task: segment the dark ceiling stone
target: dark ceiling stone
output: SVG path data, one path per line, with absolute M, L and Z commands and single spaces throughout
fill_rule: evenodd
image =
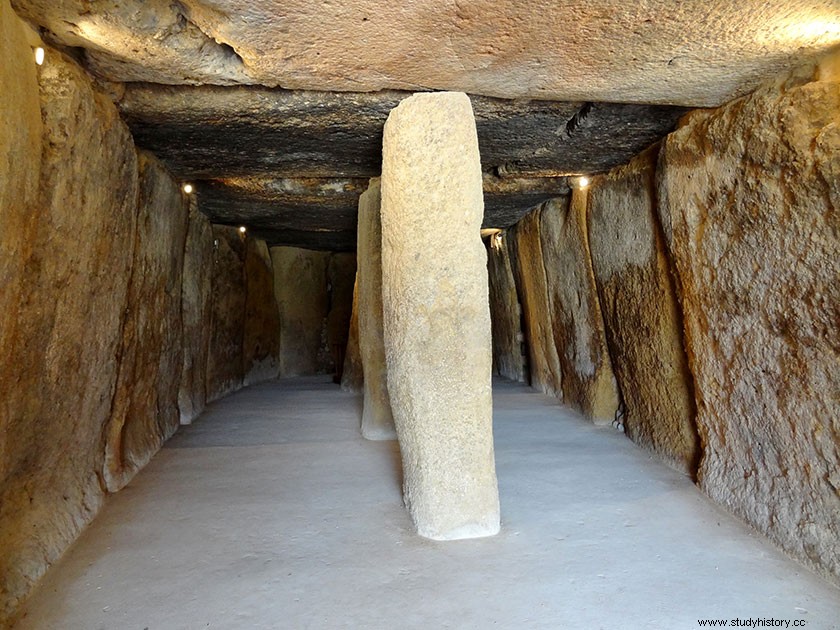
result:
M 288 231 L 295 241 L 306 240 L 300 235 L 312 230 L 314 242 L 336 242 L 324 235 L 355 231 L 356 204 L 370 177 L 380 175 L 382 132 L 388 114 L 409 92 L 343 93 L 295 91 L 246 87 L 180 86 L 128 84 L 119 105 L 138 146 L 156 153 L 177 177 L 194 182 L 199 192 L 199 207 L 215 222 L 246 225 L 270 232 L 276 240 Z M 653 105 L 507 100 L 472 96 L 485 181 L 485 227 L 508 227 L 545 199 L 568 192 L 565 176 L 573 174 L 595 174 L 622 164 L 672 130 L 685 108 Z

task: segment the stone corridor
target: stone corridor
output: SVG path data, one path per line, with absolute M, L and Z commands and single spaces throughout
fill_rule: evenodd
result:
M 782 553 L 706 498 L 690 479 L 663 465 L 611 427 L 597 427 L 525 385 L 494 381 L 494 428 L 502 520 L 499 536 L 447 545 L 419 538 L 402 504 L 396 441 L 366 442 L 358 431 L 360 398 L 341 391 L 325 376 L 282 380 L 255 385 L 210 405 L 199 422 L 182 428 L 122 492 L 108 498 L 102 512 L 43 581 L 24 608 L 19 630 L 211 628 L 530 628 L 647 629 L 696 628 L 698 618 L 806 620 L 808 628 L 839 628 L 840 602 L 837 590 Z

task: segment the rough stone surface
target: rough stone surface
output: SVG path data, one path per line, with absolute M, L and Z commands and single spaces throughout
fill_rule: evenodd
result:
M 279 90 L 209 87 L 191 88 L 138 84 L 128 86 L 119 104 L 139 145 L 155 152 L 180 177 L 195 182 L 202 210 L 215 222 L 233 225 L 245 224 L 269 244 L 348 251 L 354 248 L 358 196 L 366 188 L 368 177 L 380 175 L 382 128 L 389 111 L 408 94 L 399 92 L 363 93 L 292 92 Z M 485 208 L 484 227 L 507 227 L 516 223 L 528 210 L 553 197 L 568 193 L 566 174 L 604 171 L 623 163 L 671 130 L 684 108 L 606 103 L 515 101 L 479 97 L 473 98 L 484 177 Z
M 40 95 L 43 138 L 36 149 L 33 145 L 41 133 L 40 123 L 35 120 L 38 94 L 32 69 L 25 66 L 32 53 L 5 2 L 0 2 L 3 60 L 0 134 L 16 143 L 11 152 L 0 142 L 2 218 L 0 341 L 0 389 L 3 401 L 0 414 L 0 620 L 10 615 L 35 582 L 97 513 L 104 493 L 98 478 L 104 464 L 100 437 L 111 410 L 135 234 L 138 168 L 131 137 L 110 100 L 92 90 L 88 76 L 72 62 L 51 50 L 39 72 Z M 33 210 L 33 177 L 37 177 L 40 156 L 40 192 Z M 6 241 L 10 236 L 18 241 L 7 251 Z M 21 179 L 6 180 L 6 172 Z M 29 174 L 16 171 L 32 168 Z
M 144 466 L 179 426 L 178 393 L 183 362 L 181 294 L 184 255 L 188 224 L 188 204 L 176 183 L 152 155 L 140 154 L 139 201 L 135 239 L 120 353 L 118 375 L 111 413 L 105 432 L 103 479 L 108 491 L 117 492 Z
M 303 0 L 152 0 L 127 0 L 117 3 L 104 0 L 15 0 L 19 10 L 67 44 L 85 47 L 89 66 L 110 80 L 167 83 L 256 83 L 293 89 L 369 91 L 392 88 L 407 90 L 453 90 L 508 98 L 679 103 L 695 106 L 715 106 L 749 91 L 762 80 L 796 64 L 799 59 L 835 45 L 840 37 L 834 28 L 840 11 L 833 0 L 788 0 L 782 4 L 755 0 L 724 0 L 704 5 L 653 0 L 640 5 L 612 0 L 570 0 L 560 5 L 549 0 L 530 0 L 513 3 L 469 2 L 383 3 L 369 0 L 324 5 Z
M 242 353 L 244 385 L 248 385 L 276 377 L 279 371 L 280 332 L 280 320 L 278 308 L 274 293 L 273 264 L 266 243 L 262 240 L 249 237 L 246 241 L 245 260 L 245 274 L 246 298 Z
M 694 394 L 683 343 L 683 323 L 673 283 L 671 267 L 656 213 L 655 168 L 658 148 L 646 152 L 626 166 L 596 179 L 591 188 L 588 227 L 590 251 L 612 363 L 625 405 L 624 426 L 626 434 L 635 442 L 657 453 L 664 461 L 692 476 L 696 474 L 700 453 L 700 442 L 696 427 Z
M 529 384 L 539 391 L 563 399 L 562 374 L 554 336 L 545 269 L 543 262 L 540 234 L 539 208 L 522 219 L 509 233 L 509 238 L 505 239 L 510 250 L 510 256 L 523 315 L 525 341 L 527 345 Z
M 840 584 L 840 344 L 840 76 L 840 60 L 834 59 L 834 73 L 820 68 L 814 82 L 806 72 L 761 89 L 752 96 L 713 111 L 695 113 L 665 142 L 658 168 L 659 209 L 668 246 L 676 265 L 679 293 L 684 312 L 689 363 L 695 378 L 699 428 L 705 446 L 698 481 L 705 492 L 834 582 Z
M 188 424 L 202 412 L 207 400 L 207 368 L 212 318 L 212 274 L 214 267 L 214 240 L 212 228 L 207 218 L 197 210 L 196 204 L 192 202 L 189 214 L 189 224 L 184 255 L 184 265 L 182 277 L 182 343 L 184 350 L 178 400 L 181 424 Z
M 325 371 L 324 361 L 320 353 L 329 303 L 327 289 L 327 266 L 330 258 L 327 253 L 289 247 L 273 247 L 270 251 L 274 272 L 275 292 L 280 318 L 280 335 L 279 377 L 321 373 Z
M 346 353 L 342 374 L 341 384 L 342 390 L 355 393 L 362 393 L 364 379 L 361 353 L 359 341 L 358 296 L 358 272 L 354 283 L 353 300 Z
M 212 321 L 207 366 L 207 402 L 213 401 L 240 388 L 244 384 L 245 368 L 242 352 L 244 345 L 244 337 L 247 295 L 245 276 L 246 239 L 235 228 L 216 225 L 212 227 L 214 249 L 211 296 L 212 304 Z
M 356 253 L 333 253 L 329 258 L 327 272 L 329 295 L 329 308 L 326 320 L 326 330 L 327 342 L 332 354 L 334 373 L 340 383 L 349 337 L 351 322 L 356 273 Z
M 613 421 L 619 405 L 619 397 L 607 346 L 602 316 L 590 257 L 586 221 L 588 191 L 575 189 L 571 196 L 551 201 L 543 206 L 539 214 L 542 258 L 545 268 L 554 340 L 562 372 L 563 399 L 566 403 L 578 409 L 596 423 Z
M 524 382 L 526 377 L 522 351 L 521 309 L 518 299 L 515 281 L 511 264 L 509 250 L 504 243 L 505 233 L 490 235 L 488 246 L 488 265 L 489 297 L 492 332 L 494 373 L 515 381 Z
M 477 137 L 469 99 L 462 93 L 412 95 L 391 112 L 384 130 L 381 191 L 383 311 L 388 386 L 403 462 L 405 502 L 421 536 L 441 540 L 492 535 L 499 531 L 499 504 L 493 446 L 491 384 L 492 361 L 486 254 L 480 235 L 483 210 L 482 186 Z
M 359 204 L 358 247 L 357 253 L 358 265 L 358 297 L 359 341 L 363 372 L 364 398 L 361 431 L 364 438 L 376 440 L 395 439 L 396 433 L 388 389 L 386 359 L 383 325 L 382 245 L 381 206 L 381 182 L 379 178 L 373 178 L 366 192 L 362 194 Z

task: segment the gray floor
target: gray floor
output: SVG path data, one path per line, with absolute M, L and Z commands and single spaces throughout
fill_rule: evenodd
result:
M 417 537 L 401 504 L 398 452 L 394 443 L 367 443 L 357 434 L 357 400 L 320 377 L 262 384 L 215 403 L 197 423 L 182 430 L 127 488 L 109 500 L 100 516 L 46 579 L 28 605 L 19 629 L 380 628 L 569 628 L 573 629 L 698 628 L 701 619 L 803 621 L 813 629 L 840 628 L 840 592 L 785 556 L 707 500 L 687 479 L 658 463 L 612 428 L 595 428 L 550 400 L 518 385 L 501 382 L 495 388 L 495 437 L 503 520 L 502 534 L 494 538 L 437 544 Z

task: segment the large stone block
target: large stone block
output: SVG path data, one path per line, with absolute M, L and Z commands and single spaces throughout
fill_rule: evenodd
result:
M 482 181 L 475 125 L 468 97 L 458 93 L 414 94 L 391 112 L 384 128 L 382 184 L 382 268 L 384 333 L 389 392 L 403 460 L 405 502 L 421 536 L 442 540 L 490 535 L 499 531 L 499 505 L 493 448 L 491 383 L 492 361 L 486 254 L 479 235 L 483 212 Z
M 357 241 L 359 342 L 362 359 L 364 396 L 361 432 L 365 438 L 375 440 L 396 439 L 396 432 L 388 390 L 385 346 L 383 326 L 382 267 L 381 188 L 380 178 L 373 178 L 368 189 L 360 197 Z
M 329 307 L 326 319 L 326 337 L 331 356 L 335 383 L 341 382 L 350 331 L 356 273 L 356 255 L 352 253 L 332 253 L 329 258 L 327 270 L 328 285 Z
M 820 70 L 814 75 L 803 72 L 714 111 L 693 113 L 665 142 L 658 168 L 659 209 L 667 242 L 677 270 L 678 288 L 684 314 L 689 364 L 695 378 L 698 426 L 705 446 L 698 479 L 704 492 L 840 585 L 840 303 L 840 84 L 838 74 Z
M 586 226 L 587 191 L 575 189 L 570 197 L 560 198 L 547 202 L 540 211 L 540 237 L 547 281 L 552 329 L 562 372 L 563 399 L 566 403 L 576 408 L 596 423 L 612 422 L 619 404 L 619 397 L 606 342 L 603 321 L 591 264 Z
M 212 322 L 206 374 L 207 382 L 207 402 L 213 401 L 241 388 L 244 382 L 245 370 L 243 355 L 247 297 L 245 270 L 246 244 L 244 236 L 234 227 L 213 225 L 212 229 L 214 249 L 212 277 Z
M 267 244 L 262 240 L 250 237 L 246 240 L 245 265 L 246 302 L 242 353 L 244 385 L 248 385 L 276 377 L 279 372 L 280 333 L 280 318 L 274 290 L 273 267 Z
M 125 315 L 118 377 L 111 415 L 105 434 L 103 478 L 109 492 L 119 491 L 179 427 L 178 393 L 183 362 L 181 295 L 184 249 L 188 225 L 188 203 L 177 184 L 153 156 L 145 153 L 140 155 L 139 202 L 138 219 Z
M 212 275 L 214 263 L 214 238 L 210 222 L 192 203 L 189 216 L 189 225 L 185 249 L 182 279 L 182 327 L 183 363 L 180 382 L 179 398 L 180 422 L 187 425 L 204 410 L 207 398 L 207 367 L 212 321 Z
M 492 332 L 494 372 L 509 379 L 521 382 L 525 380 L 525 367 L 522 354 L 522 335 L 520 309 L 509 251 L 503 242 L 504 235 L 501 233 L 489 236 L 488 253 L 488 265 L 489 295 Z
M 270 251 L 274 270 L 275 293 L 280 317 L 280 366 L 279 375 L 283 377 L 321 373 L 326 370 L 325 359 L 322 355 L 323 337 L 325 333 L 325 321 L 329 307 L 327 288 L 327 267 L 329 260 L 329 253 L 289 247 L 272 247 Z
M 614 370 L 619 383 L 626 409 L 624 424 L 627 435 L 635 442 L 657 453 L 664 461 L 691 475 L 695 476 L 700 454 L 700 443 L 695 421 L 695 407 L 692 381 L 683 344 L 683 322 L 674 287 L 670 264 L 656 213 L 655 167 L 658 150 L 649 150 L 626 166 L 596 179 L 591 190 L 588 221 L 590 250 Z
M 353 300 L 346 353 L 342 374 L 341 385 L 343 391 L 357 393 L 362 391 L 364 379 L 359 337 L 358 304 L 358 272 L 357 272 L 353 295 Z
M 24 41 L 20 25 L 4 1 L 0 3 L 0 46 L 4 52 L 0 77 L 1 189 L 0 270 L 0 301 L 0 389 L 3 401 L 0 411 L 0 621 L 10 615 L 35 582 L 60 555 L 98 511 L 104 494 L 98 478 L 103 466 L 101 435 L 111 412 L 135 236 L 137 208 L 137 159 L 130 135 L 109 98 L 95 92 L 85 71 L 52 49 L 40 71 L 40 114 L 31 110 L 38 106 L 31 47 Z M 39 163 L 41 159 L 38 198 L 33 198 Z
M 524 331 L 528 354 L 529 385 L 542 392 L 563 399 L 561 368 L 554 337 L 546 276 L 540 237 L 539 209 L 536 209 L 521 220 L 509 233 L 507 241 L 523 314 Z

